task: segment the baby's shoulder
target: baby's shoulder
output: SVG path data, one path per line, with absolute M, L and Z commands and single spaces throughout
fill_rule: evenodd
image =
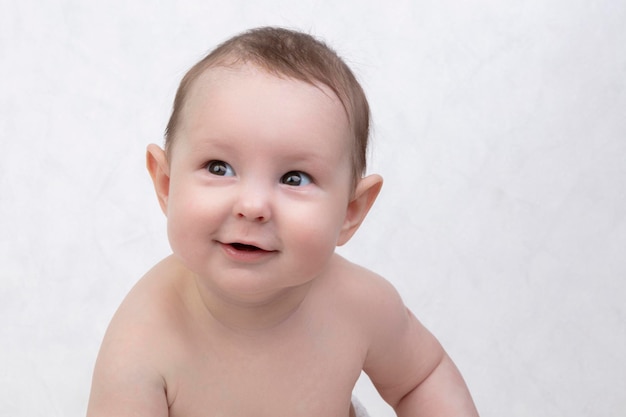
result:
M 162 342 L 179 339 L 180 333 L 184 331 L 185 327 L 184 323 L 189 320 L 188 308 L 186 298 L 185 281 L 181 275 L 183 271 L 177 268 L 176 261 L 171 258 L 167 258 L 156 265 L 139 280 L 130 291 L 120 305 L 111 321 L 105 338 L 116 340 L 119 346 L 139 352 L 145 352 L 145 347 L 158 345 Z
M 383 291 L 386 295 L 397 294 L 396 290 L 388 280 L 377 273 L 362 266 L 352 262 L 338 255 L 335 255 L 332 264 L 332 269 L 333 281 L 339 285 L 343 285 L 351 291 L 356 291 L 365 296 L 375 296 L 371 292 Z
M 362 322 L 364 317 L 372 317 L 373 321 L 383 320 L 395 312 L 405 310 L 404 304 L 398 292 L 390 282 L 380 275 L 364 267 L 336 255 L 332 269 L 332 276 L 329 280 L 328 292 L 335 302 L 344 305 L 351 311 L 355 312 Z

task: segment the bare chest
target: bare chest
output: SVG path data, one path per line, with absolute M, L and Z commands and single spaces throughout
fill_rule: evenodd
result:
M 175 369 L 167 382 L 171 417 L 253 417 L 275 416 L 348 417 L 351 394 L 362 367 L 363 355 L 354 340 L 346 334 L 330 338 L 317 333 L 316 337 L 301 337 L 283 341 L 277 340 L 272 343 L 255 345 L 252 339 L 249 345 L 221 346 L 199 350 L 200 354 L 191 355 Z

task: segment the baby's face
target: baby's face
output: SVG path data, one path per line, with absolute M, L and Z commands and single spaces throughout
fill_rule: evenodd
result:
M 270 297 L 284 289 L 303 285 L 323 272 L 338 242 L 352 190 L 351 133 L 346 114 L 340 101 L 329 89 L 290 79 L 281 79 L 251 66 L 238 69 L 212 69 L 197 80 L 189 94 L 178 133 L 170 154 L 170 187 L 167 202 L 168 232 L 173 251 L 211 288 L 239 300 L 257 300 L 261 297 Z

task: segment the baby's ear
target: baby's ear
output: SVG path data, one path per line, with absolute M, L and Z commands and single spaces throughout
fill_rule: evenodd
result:
M 374 174 L 363 178 L 359 181 L 351 200 L 348 205 L 346 215 L 343 226 L 340 232 L 337 244 L 339 246 L 343 245 L 348 242 L 362 223 L 377 197 L 383 184 L 383 180 L 381 176 Z
M 154 144 L 150 144 L 147 149 L 146 158 L 146 164 L 154 185 L 158 200 L 163 213 L 167 215 L 167 205 L 169 193 L 170 176 L 169 175 L 169 164 L 164 150 Z

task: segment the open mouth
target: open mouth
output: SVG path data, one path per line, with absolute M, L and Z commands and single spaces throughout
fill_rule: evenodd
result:
M 264 250 L 260 248 L 252 245 L 250 245 L 239 243 L 231 243 L 230 246 L 239 251 L 244 251 L 248 252 L 257 251 L 261 251 Z

